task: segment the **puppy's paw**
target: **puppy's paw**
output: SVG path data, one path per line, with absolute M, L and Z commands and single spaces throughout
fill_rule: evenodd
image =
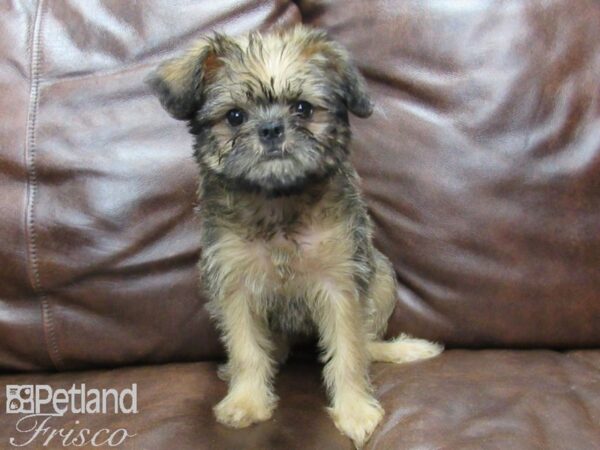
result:
M 422 339 L 414 338 L 407 335 L 403 334 L 393 340 L 388 342 L 377 341 L 368 343 L 367 348 L 373 361 L 383 362 L 398 363 L 397 364 L 422 360 L 434 357 L 442 353 L 444 347 L 439 344 Z
M 361 449 L 368 440 L 376 427 L 384 416 L 384 411 L 376 399 L 360 397 L 346 400 L 338 406 L 328 408 L 329 413 L 333 419 L 336 426 L 340 431 L 352 440 L 357 449 Z
M 391 342 L 392 346 L 392 351 L 395 361 L 399 363 L 404 362 L 409 362 L 427 359 L 434 357 L 442 353 L 444 347 L 440 344 L 422 339 L 416 338 L 403 334 L 400 335 L 400 336 Z
M 241 394 L 237 393 L 230 393 L 213 408 L 214 413 L 217 421 L 224 425 L 235 428 L 242 428 L 258 422 L 265 421 L 271 418 L 276 404 L 276 399 L 274 396 L 264 395 L 250 392 Z

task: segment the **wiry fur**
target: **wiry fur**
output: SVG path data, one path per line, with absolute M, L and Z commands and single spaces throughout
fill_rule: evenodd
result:
M 201 173 L 199 192 L 201 208 L 203 254 L 199 265 L 203 283 L 211 299 L 208 306 L 219 327 L 228 355 L 228 363 L 219 373 L 229 381 L 229 394 L 214 408 L 217 419 L 228 426 L 241 427 L 270 418 L 277 400 L 272 384 L 278 362 L 285 358 L 289 337 L 298 334 L 318 335 L 324 363 L 324 380 L 331 399 L 330 413 L 339 429 L 362 447 L 384 414 L 373 394 L 368 375 L 369 361 L 405 362 L 435 356 L 442 348 L 423 340 L 403 336 L 392 342 L 380 342 L 395 303 L 395 282 L 390 262 L 371 245 L 372 226 L 359 191 L 357 176 L 348 159 L 349 128 L 348 111 L 364 118 L 373 110 L 362 78 L 345 51 L 322 32 L 302 27 L 264 36 L 257 33 L 235 38 L 218 35 L 200 42 L 183 56 L 162 64 L 148 81 L 165 107 L 177 119 L 187 120 L 195 140 L 195 154 Z M 273 119 L 281 120 L 286 130 L 279 158 L 268 157 L 256 131 L 260 124 Z M 315 112 L 308 118 L 301 118 L 289 106 L 300 99 L 312 103 Z M 232 108 L 244 109 L 247 120 L 237 128 L 228 124 L 224 116 Z

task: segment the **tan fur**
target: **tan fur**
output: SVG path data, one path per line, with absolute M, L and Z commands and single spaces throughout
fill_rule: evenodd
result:
M 230 378 L 229 394 L 214 408 L 215 415 L 220 422 L 234 427 L 244 427 L 256 421 L 262 421 L 270 418 L 277 399 L 270 386 L 275 362 L 272 358 L 273 346 L 265 320 L 253 313 L 249 302 L 252 298 L 252 294 L 241 287 L 236 286 L 227 291 L 223 303 L 226 334 L 224 335 L 229 357 L 228 363 Z
M 200 56 L 207 48 L 207 42 L 201 41 L 189 49 L 183 57 L 172 60 L 167 64 L 163 64 L 159 69 L 160 75 L 171 87 L 176 94 L 180 94 L 187 93 L 188 87 L 195 77 L 196 62 Z

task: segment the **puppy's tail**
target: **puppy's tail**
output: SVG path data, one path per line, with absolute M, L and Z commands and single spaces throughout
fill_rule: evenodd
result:
M 367 343 L 367 349 L 371 360 L 375 362 L 386 362 L 398 364 L 432 358 L 440 354 L 444 349 L 442 345 L 422 339 L 415 338 L 403 334 L 390 341 L 371 341 Z

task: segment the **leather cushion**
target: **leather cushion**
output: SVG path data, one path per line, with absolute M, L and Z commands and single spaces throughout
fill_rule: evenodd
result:
M 549 450 L 595 449 L 600 439 L 600 351 L 587 351 L 564 353 L 545 351 L 474 351 L 452 350 L 433 360 L 403 365 L 375 364 L 372 369 L 373 383 L 386 414 L 365 449 L 426 449 L 443 448 L 448 450 L 503 449 L 526 450 L 541 448 Z M 216 378 L 216 364 L 207 362 L 53 374 L 7 375 L 0 377 L 0 405 L 4 405 L 4 384 L 48 384 L 54 388 L 68 388 L 85 383 L 87 388 L 125 388 L 137 383 L 139 413 L 134 415 L 108 414 L 67 415 L 51 419 L 55 427 L 69 429 L 79 420 L 79 426 L 97 430 L 105 427 L 113 430 L 123 427 L 134 436 L 118 447 L 123 450 L 176 448 L 180 450 L 213 449 L 278 449 L 353 450 L 350 441 L 338 432 L 325 412 L 326 398 L 321 382 L 319 366 L 310 360 L 298 359 L 287 364 L 277 379 L 276 390 L 281 400 L 272 420 L 240 430 L 232 430 L 215 423 L 211 409 L 225 393 L 225 383 Z M 20 415 L 2 414 L 0 418 L 0 442 L 7 443 L 10 437 L 15 437 L 15 424 Z

